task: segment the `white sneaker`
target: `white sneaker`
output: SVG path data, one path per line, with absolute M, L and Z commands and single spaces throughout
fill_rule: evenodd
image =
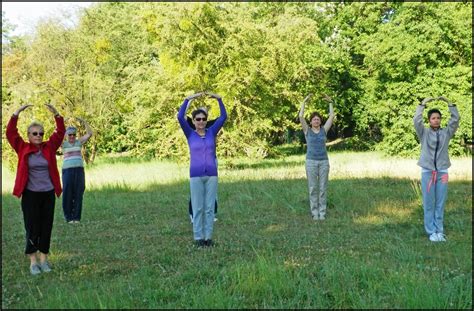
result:
M 446 237 L 443 233 L 439 232 L 437 234 L 438 237 L 438 241 L 445 242 L 446 242 Z
M 429 240 L 433 242 L 437 242 L 441 241 L 439 239 L 439 237 L 437 233 L 433 233 L 429 236 Z
M 216 216 L 214 219 L 214 223 L 215 222 L 218 220 Z

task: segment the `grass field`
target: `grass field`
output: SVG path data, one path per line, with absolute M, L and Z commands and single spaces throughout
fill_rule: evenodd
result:
M 2 179 L 2 308 L 286 308 L 472 308 L 472 158 L 453 158 L 445 215 L 446 243 L 431 243 L 424 234 L 419 180 L 420 170 L 416 165 L 416 159 L 407 160 L 388 158 L 373 152 L 357 153 L 335 152 L 330 154 L 330 173 L 327 220 L 320 222 L 311 221 L 303 156 L 297 155 L 271 160 L 219 160 L 218 220 L 214 228 L 215 248 L 197 249 L 192 246 L 192 228 L 187 213 L 189 193 L 188 163 L 100 159 L 86 170 L 87 187 L 81 225 L 65 224 L 61 207 L 61 198 L 57 200 L 50 259 L 54 272 L 33 277 L 28 273 L 29 260 L 24 256 L 24 230 L 19 200 L 10 194 L 14 175 L 3 167 Z

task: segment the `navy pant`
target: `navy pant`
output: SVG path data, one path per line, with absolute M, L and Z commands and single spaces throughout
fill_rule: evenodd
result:
M 62 170 L 63 194 L 63 199 L 62 203 L 64 215 L 66 221 L 78 221 L 81 219 L 83 196 L 85 189 L 85 176 L 83 167 L 75 167 Z
M 26 241 L 25 254 L 32 254 L 37 252 L 38 250 L 47 255 L 49 252 L 51 236 L 54 218 L 55 196 L 54 190 L 43 192 L 36 192 L 25 189 L 23 193 L 22 192 L 21 205 L 24 219 L 24 223 L 26 234 Z

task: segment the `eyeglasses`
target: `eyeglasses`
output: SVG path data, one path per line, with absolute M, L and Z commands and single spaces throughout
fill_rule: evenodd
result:
M 74 133 L 70 134 L 67 135 L 69 136 L 76 136 L 76 134 Z
M 196 118 L 193 120 L 198 121 L 207 121 L 207 118 Z
M 32 132 L 31 134 L 34 136 L 38 136 L 38 135 L 42 137 L 44 136 L 44 132 Z

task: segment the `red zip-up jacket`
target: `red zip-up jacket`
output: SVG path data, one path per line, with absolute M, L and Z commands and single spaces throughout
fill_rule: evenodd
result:
M 17 128 L 18 116 L 12 116 L 7 126 L 6 133 L 7 138 L 10 144 L 16 152 L 18 156 L 18 162 L 15 182 L 13 191 L 13 195 L 20 197 L 25 189 L 28 182 L 29 172 L 28 161 L 28 157 L 31 153 L 35 153 L 41 149 L 43 155 L 48 163 L 49 173 L 55 192 L 58 197 L 61 195 L 62 191 L 59 173 L 57 166 L 56 156 L 56 152 L 61 145 L 65 134 L 64 118 L 60 116 L 55 116 L 56 125 L 56 129 L 47 142 L 43 142 L 39 147 L 28 142 L 25 142 L 19 134 Z

